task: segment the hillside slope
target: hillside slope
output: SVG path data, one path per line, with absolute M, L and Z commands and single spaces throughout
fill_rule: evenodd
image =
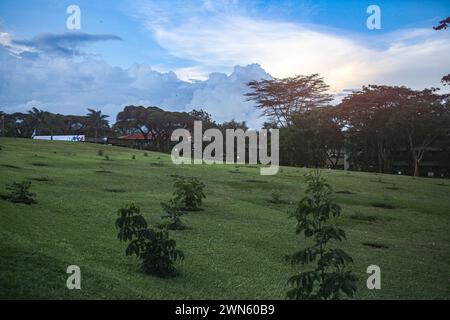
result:
M 286 281 L 296 270 L 283 262 L 283 257 L 305 244 L 302 237 L 295 235 L 295 222 L 287 213 L 304 192 L 304 175 L 309 169 L 284 167 L 277 176 L 260 176 L 257 166 L 195 165 L 174 166 L 168 155 L 152 153 L 146 156 L 140 151 L 102 145 L 0 138 L 0 193 L 10 182 L 31 179 L 38 203 L 30 206 L 11 203 L 0 199 L 0 298 L 63 298 L 228 299 L 283 299 L 288 288 Z M 336 200 L 343 206 L 343 215 L 339 223 L 347 232 L 348 241 L 341 244 L 354 258 L 353 270 L 360 277 L 357 298 L 416 298 L 421 299 L 450 298 L 449 274 L 450 254 L 450 181 L 434 179 L 325 170 L 324 174 L 334 188 Z M 205 210 L 182 217 L 190 229 L 171 233 L 187 258 L 176 265 L 181 275 L 172 279 L 161 279 L 138 272 L 138 261 L 124 255 L 125 245 L 117 240 L 114 225 L 117 209 L 131 201 L 139 205 L 149 222 L 158 224 L 162 212 L 160 202 L 170 200 L 174 174 L 200 177 L 206 184 Z M 380 265 L 382 273 L 382 290 L 370 291 L 366 288 L 366 267 L 372 264 Z M 66 290 L 66 267 L 73 264 L 81 266 L 82 290 Z M 287 204 L 276 205 L 269 202 L 273 191 L 279 191 Z M 98 150 L 103 150 L 110 160 L 98 155 Z

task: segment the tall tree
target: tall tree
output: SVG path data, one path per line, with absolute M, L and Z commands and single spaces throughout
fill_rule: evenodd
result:
M 353 160 L 357 160 L 363 170 L 371 171 L 371 167 L 376 167 L 378 172 L 390 172 L 391 168 L 391 157 L 390 153 L 396 142 L 395 136 L 387 124 L 391 116 L 390 112 L 394 107 L 398 106 L 409 98 L 414 93 L 411 89 L 404 87 L 397 87 L 370 85 L 362 88 L 362 90 L 355 92 L 345 98 L 339 106 L 340 116 L 346 129 L 346 135 L 353 150 Z
M 39 135 L 40 131 L 44 128 L 46 120 L 47 113 L 46 112 L 35 107 L 34 107 L 28 112 L 29 114 L 30 124 L 33 126 L 36 131 L 36 135 Z
M 255 81 L 251 81 L 247 84 L 251 91 L 245 94 L 248 101 L 254 101 L 256 108 L 262 110 L 262 115 L 268 117 L 280 127 L 287 127 L 292 123 L 293 117 L 297 115 L 313 109 L 327 105 L 332 99 L 331 95 L 327 93 L 329 87 L 318 74 L 303 76 L 302 75 L 281 79 L 276 79 Z
M 395 109 L 390 119 L 389 123 L 395 125 L 399 133 L 403 136 L 405 145 L 410 152 L 414 168 L 414 176 L 420 176 L 420 165 L 426 153 L 433 144 L 441 137 L 448 137 L 450 134 L 450 105 L 448 101 L 444 96 L 436 94 L 434 90 L 424 90 L 422 91 L 416 91 L 410 98 Z
M 124 132 L 140 132 L 148 142 L 151 138 L 156 144 L 161 152 L 167 149 L 171 143 L 170 138 L 173 131 L 178 128 L 191 129 L 195 118 L 187 113 L 183 112 L 173 112 L 165 111 L 160 108 L 154 106 L 150 107 L 136 106 L 127 106 L 117 116 L 115 128 Z
M 94 129 L 95 141 L 97 141 L 98 137 L 98 131 L 105 128 L 108 128 L 108 122 L 106 119 L 110 116 L 102 114 L 101 110 L 96 110 L 88 108 L 87 121 L 88 128 L 90 128 Z

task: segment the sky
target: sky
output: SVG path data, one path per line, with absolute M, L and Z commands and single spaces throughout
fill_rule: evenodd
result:
M 165 109 L 182 111 L 200 108 L 207 110 L 219 121 L 244 120 L 256 128 L 262 121 L 256 109 L 242 96 L 247 90 L 246 84 L 249 80 L 320 73 L 336 97 L 367 84 L 403 85 L 416 89 L 439 87 L 441 77 L 450 72 L 450 30 L 435 31 L 431 28 L 450 14 L 450 1 L 354 0 L 297 0 L 186 0 L 182 1 L 106 0 L 89 1 L 41 0 L 1 0 L 0 5 L 0 109 L 7 112 L 24 111 L 34 107 L 64 114 L 85 114 L 88 107 L 98 109 L 111 116 L 112 123 L 118 111 L 129 104 L 158 105 Z M 65 24 L 69 16 L 67 9 L 71 4 L 80 7 L 80 30 L 69 30 Z M 366 11 L 370 5 L 376 5 L 380 10 L 381 29 L 371 29 L 365 24 L 371 14 Z

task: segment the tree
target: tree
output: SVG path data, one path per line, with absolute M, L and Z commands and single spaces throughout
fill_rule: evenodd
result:
M 243 129 L 241 130 L 246 131 L 249 129 L 245 121 L 240 122 L 233 119 L 230 121 L 226 121 L 219 125 L 219 127 L 224 133 L 226 129 L 234 129 L 232 130 Z
M 87 127 L 90 128 L 94 129 L 95 142 L 98 138 L 98 131 L 101 129 L 107 128 L 109 127 L 108 122 L 106 119 L 110 116 L 106 115 L 103 115 L 101 111 L 88 108 L 88 112 L 86 120 Z
M 214 128 L 218 126 L 217 125 L 216 123 L 212 118 L 211 114 L 202 109 L 198 110 L 194 109 L 188 113 L 188 114 L 194 118 L 194 120 L 201 121 L 202 121 L 202 126 L 203 130 L 206 130 L 210 128 Z
M 187 177 L 179 176 L 175 178 L 174 186 L 175 190 L 173 196 L 174 203 L 176 203 L 183 209 L 189 211 L 194 211 L 200 209 L 202 203 L 202 199 L 206 197 L 203 190 L 205 186 L 198 178 L 192 177 Z
M 414 176 L 420 176 L 420 165 L 428 149 L 435 143 L 438 138 L 450 135 L 450 105 L 448 101 L 444 96 L 436 94 L 434 90 L 427 89 L 422 91 L 414 91 L 412 96 L 397 108 L 394 111 L 390 119 L 389 124 L 394 125 L 402 136 L 404 143 L 411 155 L 414 168 Z
M 342 127 L 346 127 L 346 135 L 352 155 L 351 160 L 356 163 L 365 171 L 372 171 L 372 168 L 377 168 L 377 172 L 391 172 L 391 151 L 397 144 L 395 129 L 388 125 L 389 120 L 392 116 L 391 111 L 406 101 L 414 94 L 411 89 L 404 87 L 394 87 L 386 86 L 370 85 L 364 87 L 359 91 L 353 93 L 346 97 L 338 107 L 339 113 L 339 117 L 342 122 Z
M 36 130 L 36 134 L 38 135 L 45 125 L 46 121 L 46 111 L 41 110 L 35 107 L 34 107 L 28 112 L 29 114 L 30 123 Z
M 445 76 L 441 79 L 441 81 L 443 84 L 444 85 L 450 85 L 450 74 L 449 74 Z
M 447 29 L 449 24 L 450 24 L 450 17 L 448 17 L 445 19 L 440 21 L 438 26 L 433 27 L 434 30 L 443 30 Z M 445 85 L 450 85 L 450 74 L 448 74 L 441 79 L 441 82 Z
M 450 17 L 448 17 L 445 19 L 440 21 L 438 25 L 432 28 L 435 30 L 440 30 L 447 29 L 449 24 L 450 24 Z
M 343 295 L 352 297 L 356 291 L 356 276 L 346 269 L 347 265 L 354 261 L 343 249 L 329 248 L 330 241 L 341 241 L 346 239 L 345 231 L 329 223 L 330 218 L 338 218 L 341 213 L 341 207 L 332 200 L 331 195 L 332 191 L 331 187 L 321 175 L 319 171 L 315 171 L 307 176 L 307 187 L 306 194 L 300 201 L 293 216 L 297 219 L 296 234 L 304 233 L 305 238 L 312 238 L 314 245 L 301 250 L 286 258 L 293 265 L 307 266 L 315 263 L 313 268 L 306 271 L 302 271 L 290 278 L 289 283 L 293 287 L 288 293 L 288 297 L 292 299 L 340 299 Z
M 294 116 L 327 104 L 332 100 L 332 96 L 327 93 L 329 87 L 318 74 L 313 74 L 306 76 L 298 76 L 281 79 L 276 79 L 255 81 L 251 81 L 247 84 L 251 91 L 245 95 L 248 101 L 254 101 L 257 108 L 262 110 L 262 115 L 268 117 L 280 127 L 285 127 L 291 124 Z
M 303 115 L 294 117 L 292 125 L 288 128 L 291 134 L 287 135 L 288 140 L 283 143 L 283 148 L 287 145 L 291 148 L 292 152 L 303 165 L 318 167 L 324 167 L 328 164 L 332 168 L 336 168 L 344 152 L 344 137 L 340 122 L 336 115 L 336 108 L 330 106 L 326 108 L 317 108 L 304 113 Z M 303 153 L 303 158 L 297 157 Z
M 170 138 L 173 131 L 178 128 L 189 129 L 193 128 L 194 117 L 184 112 L 173 112 L 165 111 L 157 107 L 127 106 L 117 116 L 115 128 L 129 133 L 140 132 L 147 141 L 151 138 L 155 141 L 160 151 L 168 150 L 171 142 Z
M 153 274 L 162 277 L 171 277 L 176 275 L 176 270 L 173 264 L 176 260 L 183 260 L 184 256 L 183 252 L 177 249 L 175 240 L 171 239 L 167 230 L 162 230 L 158 231 L 148 227 L 146 220 L 140 213 L 140 208 L 132 203 L 118 210 L 119 216 L 115 224 L 117 229 L 119 230 L 118 237 L 120 241 L 129 242 L 126 252 L 126 256 L 135 255 L 142 260 L 142 270 L 148 274 Z

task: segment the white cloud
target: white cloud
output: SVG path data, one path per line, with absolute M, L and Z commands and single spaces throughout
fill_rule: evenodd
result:
M 0 47 L 0 109 L 7 112 L 25 112 L 35 107 L 57 113 L 70 114 L 85 114 L 87 108 L 96 108 L 111 116 L 113 122 L 116 115 L 125 105 L 156 105 L 168 110 L 188 110 L 202 108 L 212 114 L 215 120 L 223 122 L 234 118 L 240 121 L 247 120 L 251 126 L 256 127 L 261 121 L 251 103 L 245 100 L 246 84 L 250 80 L 270 77 L 259 65 L 251 65 L 244 67 L 236 67 L 231 74 L 213 73 L 203 81 L 188 82 L 180 80 L 174 72 L 161 73 L 146 65 L 135 65 L 126 69 L 111 66 L 105 62 L 89 56 L 78 59 L 40 55 L 19 59 L 10 55 L 8 49 Z
M 35 49 L 32 47 L 27 45 L 14 43 L 10 34 L 5 32 L 0 32 L 0 45 L 8 49 L 11 54 L 17 56 L 25 52 L 35 52 Z
M 237 11 L 201 12 L 201 8 L 193 13 L 185 8 L 181 11 L 174 7 L 167 11 L 160 7 L 158 20 L 154 20 L 154 11 L 147 11 L 144 6 L 141 11 L 140 17 L 159 44 L 173 56 L 194 61 L 191 69 L 204 71 L 196 76 L 203 77 L 213 70 L 228 71 L 230 66 L 259 63 L 272 75 L 278 77 L 292 76 L 298 74 L 321 73 L 334 90 L 338 91 L 351 87 L 358 87 L 371 83 L 379 83 L 405 85 L 420 88 L 439 85 L 439 81 L 445 72 L 442 67 L 450 64 L 450 33 L 423 29 L 415 29 L 401 30 L 381 36 L 367 36 L 363 38 L 337 30 L 325 29 L 317 26 L 279 21 L 257 19 Z M 170 19 L 162 19 L 166 16 L 177 15 L 182 17 L 175 22 Z M 181 69 L 180 76 L 185 71 Z

